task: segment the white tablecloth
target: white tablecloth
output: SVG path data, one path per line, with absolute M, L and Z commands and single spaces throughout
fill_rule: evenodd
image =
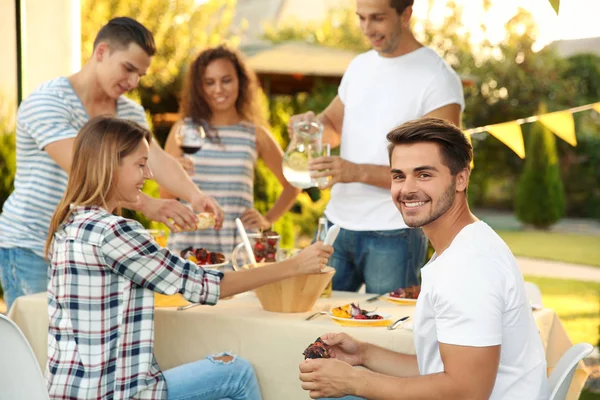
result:
M 392 350 L 408 354 L 415 354 L 412 332 L 401 327 L 392 332 L 383 327 L 357 328 L 339 326 L 325 315 L 310 321 L 304 319 L 312 313 L 283 314 L 264 311 L 253 293 L 247 293 L 230 300 L 222 300 L 215 306 L 198 306 L 181 312 L 172 307 L 157 307 L 155 317 L 155 355 L 163 370 L 200 359 L 209 354 L 222 351 L 233 352 L 249 360 L 255 368 L 264 400 L 295 399 L 307 399 L 309 395 L 300 388 L 298 365 L 303 360 L 302 351 L 313 341 L 323 333 L 344 331 L 361 340 L 371 342 Z M 29 341 L 43 370 L 47 356 L 47 316 L 46 293 L 18 298 L 8 314 L 20 327 Z M 545 309 L 534 313 L 546 351 L 549 369 L 554 366 L 560 357 L 572 344 L 554 311 Z M 333 292 L 332 298 L 319 299 L 314 311 L 351 302 L 360 302 L 363 308 L 378 308 L 378 312 L 390 314 L 393 320 L 414 313 L 414 306 L 401 306 L 383 301 L 367 303 L 363 300 L 370 296 L 353 293 Z M 588 373 L 581 366 L 574 379 L 568 399 L 577 400 Z

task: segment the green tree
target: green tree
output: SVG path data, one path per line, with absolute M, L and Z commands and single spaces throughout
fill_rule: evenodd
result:
M 565 205 L 564 191 L 560 173 L 555 136 L 551 131 L 540 123 L 536 122 L 530 126 L 526 141 L 526 149 L 527 155 L 523 172 L 519 182 L 515 204 L 516 216 L 523 222 L 541 229 L 546 229 L 555 223 L 564 215 Z M 543 107 L 539 113 L 546 112 Z
M 574 114 L 578 144 L 574 147 L 562 141 L 558 141 L 558 147 L 561 158 L 561 169 L 567 197 L 567 215 L 578 217 L 590 217 L 600 219 L 600 189 L 597 184 L 600 180 L 600 115 L 595 111 L 588 111 Z M 593 54 L 581 54 L 567 58 L 567 68 L 562 74 L 561 79 L 571 82 L 575 88 L 577 95 L 573 97 L 572 106 L 579 106 L 596 102 L 600 97 L 600 57 Z

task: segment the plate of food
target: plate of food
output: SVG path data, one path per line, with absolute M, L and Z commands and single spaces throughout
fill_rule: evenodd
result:
M 391 315 L 387 314 L 381 314 L 374 311 L 368 311 L 360 308 L 358 304 L 351 303 L 338 307 L 332 308 L 328 315 L 335 322 L 342 326 L 350 327 L 387 326 L 391 324 Z
M 203 248 L 198 248 L 188 247 L 180 252 L 180 256 L 183 258 L 193 262 L 197 265 L 202 267 L 206 269 L 217 269 L 227 265 L 228 261 L 223 253 L 209 251 Z
M 401 305 L 416 305 L 417 299 L 420 293 L 421 285 L 417 285 L 404 288 L 400 288 L 385 295 L 381 297 L 390 302 Z

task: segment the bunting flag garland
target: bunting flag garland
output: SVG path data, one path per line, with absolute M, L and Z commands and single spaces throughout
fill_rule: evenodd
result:
M 525 156 L 525 148 L 520 124 L 516 122 L 508 122 L 506 123 L 496 124 L 487 127 L 487 131 L 506 145 L 518 155 L 522 160 Z
M 570 111 L 562 111 L 539 116 L 539 121 L 557 136 L 564 140 L 572 146 L 576 146 L 577 144 L 575 132 L 575 126 L 573 116 Z
M 557 136 L 566 142 L 573 146 L 577 145 L 575 126 L 573 116 L 574 113 L 593 109 L 600 114 L 600 102 L 590 104 L 561 111 L 548 113 L 544 114 L 502 123 L 464 130 L 467 135 L 472 135 L 485 132 L 488 132 L 510 148 L 521 158 L 525 158 L 525 151 L 522 133 L 520 125 L 533 122 L 539 121 Z

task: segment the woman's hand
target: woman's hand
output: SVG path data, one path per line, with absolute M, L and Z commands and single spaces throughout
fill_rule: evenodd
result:
M 322 242 L 319 241 L 311 245 L 304 249 L 296 256 L 293 259 L 296 263 L 298 270 L 300 274 L 306 274 L 319 273 L 327 264 L 329 258 L 333 252 L 333 246 L 324 246 Z
M 267 230 L 272 226 L 272 222 L 255 209 L 251 209 L 249 208 L 244 211 L 240 218 L 246 230 L 258 229 L 263 230 Z
M 218 203 L 213 197 L 206 195 L 199 191 L 193 198 L 191 202 L 192 207 L 199 212 L 210 212 L 214 214 L 215 218 L 215 225 L 214 229 L 218 230 L 222 227 L 224 219 L 224 211 Z M 197 216 L 196 221 L 197 223 Z

